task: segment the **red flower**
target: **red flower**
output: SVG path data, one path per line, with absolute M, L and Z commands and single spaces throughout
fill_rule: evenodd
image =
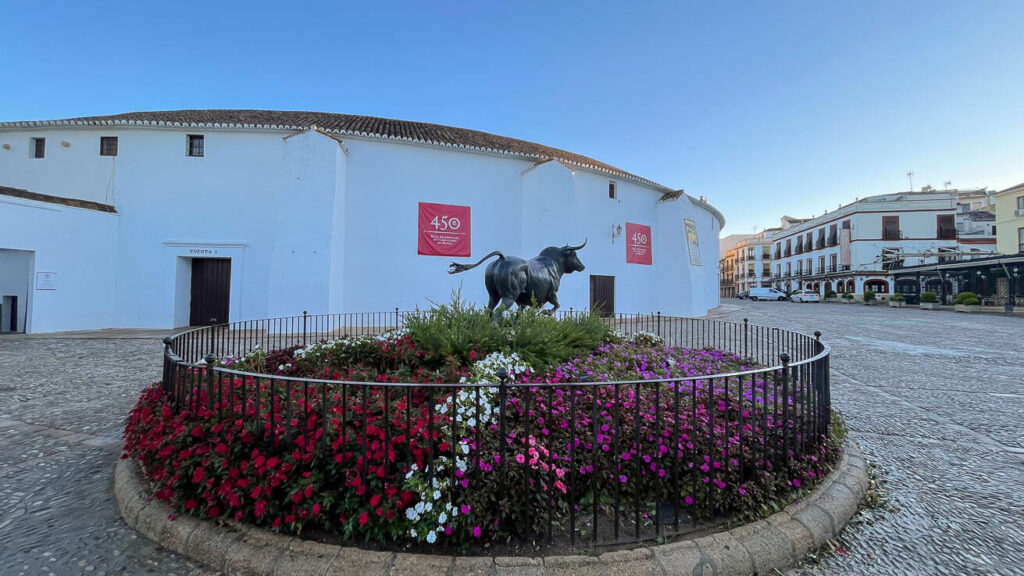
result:
M 380 501 L 380 496 L 379 494 L 375 494 L 371 497 L 370 502 L 370 506 L 375 508 L 379 505 Z
M 359 517 L 358 521 L 360 526 L 367 524 L 369 517 L 367 512 L 363 512 Z

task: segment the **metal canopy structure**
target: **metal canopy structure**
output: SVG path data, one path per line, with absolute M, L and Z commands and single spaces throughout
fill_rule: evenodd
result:
M 1017 301 L 1024 301 L 1024 252 L 1013 255 L 998 255 L 982 258 L 921 265 L 890 270 L 894 283 L 908 294 L 917 295 L 924 291 L 923 287 L 936 284 L 940 287 L 938 293 L 942 302 L 946 304 L 949 297 L 961 291 L 969 291 L 977 293 L 982 302 L 989 305 L 1002 305 L 1011 312 Z

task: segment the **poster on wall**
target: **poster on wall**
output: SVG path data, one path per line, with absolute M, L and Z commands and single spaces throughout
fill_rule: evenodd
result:
M 684 219 L 685 232 L 691 265 L 698 266 L 702 266 L 699 243 L 696 225 L 694 221 L 688 219 Z
M 57 274 L 54 272 L 37 272 L 36 277 L 36 290 L 56 290 L 56 280 Z
M 467 257 L 471 255 L 471 210 L 469 206 L 460 206 L 420 202 L 418 221 L 418 255 Z
M 631 264 L 652 265 L 652 240 L 651 227 L 644 225 L 626 222 L 626 262 Z

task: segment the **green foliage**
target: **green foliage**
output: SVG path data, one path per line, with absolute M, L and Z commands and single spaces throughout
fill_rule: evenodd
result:
M 925 291 L 921 295 L 920 303 L 938 303 L 938 298 L 936 292 Z
M 837 297 L 837 293 L 835 291 L 829 290 L 825 292 L 825 297 L 826 299 L 830 298 L 834 298 Z
M 848 300 L 853 300 L 854 298 L 854 294 L 852 293 L 844 293 L 842 296 L 843 299 Z
M 866 303 L 875 301 L 876 297 L 876 293 L 870 290 L 864 290 L 863 301 Z
M 441 305 L 411 317 L 405 322 L 408 333 L 419 348 L 426 351 L 425 364 L 434 368 L 453 361 L 461 365 L 471 364 L 471 353 L 486 355 L 496 351 L 516 352 L 527 364 L 537 367 L 544 367 L 592 350 L 601 344 L 612 339 L 612 330 L 604 319 L 592 314 L 578 314 L 559 320 L 532 306 L 518 312 L 507 311 L 495 326 L 489 314 L 462 299 L 460 293 L 454 292 L 450 303 Z
M 975 297 L 973 298 L 966 298 L 960 303 L 965 306 L 976 306 L 981 304 L 980 300 Z
M 977 300 L 978 298 L 977 294 L 973 292 L 968 291 L 964 291 L 957 294 L 955 301 L 956 304 L 964 304 L 966 300 L 971 299 Z
M 476 350 L 484 354 L 501 349 L 504 343 L 498 330 L 493 326 L 490 315 L 485 311 L 463 300 L 460 292 L 455 291 L 449 304 L 438 305 L 433 309 L 409 316 L 406 320 L 406 327 L 411 338 L 421 348 L 427 352 L 423 363 L 433 368 L 438 368 L 453 358 L 462 365 L 470 364 L 470 353 Z
M 906 299 L 904 295 L 899 293 L 894 293 L 890 299 L 890 300 L 896 302 L 904 302 Z
M 513 317 L 504 319 L 500 328 L 507 340 L 507 348 L 519 354 L 527 364 L 539 368 L 554 364 L 591 351 L 610 339 L 613 332 L 603 318 L 589 314 L 581 314 L 561 319 L 556 319 L 535 308 L 529 308 L 522 311 L 518 319 Z

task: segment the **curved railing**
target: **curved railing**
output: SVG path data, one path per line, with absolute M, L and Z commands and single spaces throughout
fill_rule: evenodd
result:
M 514 382 L 503 374 L 499 382 L 475 384 L 434 384 L 329 380 L 244 372 L 218 366 L 217 359 L 240 357 L 256 348 L 276 350 L 350 336 L 377 335 L 403 326 L 410 313 L 396 312 L 302 316 L 225 324 L 190 330 L 165 339 L 163 386 L 172 406 L 194 418 L 239 419 L 269 453 L 301 450 L 348 465 L 354 476 L 346 485 L 356 489 L 382 478 L 419 476 L 429 483 L 439 480 L 452 500 L 479 483 L 523 501 L 515 532 L 529 539 L 561 538 L 600 546 L 656 539 L 702 529 L 735 510 L 722 509 L 712 494 L 714 487 L 774 493 L 793 468 L 806 471 L 806 463 L 821 456 L 831 424 L 829 348 L 816 336 L 740 323 L 649 315 L 619 315 L 607 321 L 624 334 L 647 332 L 661 336 L 669 346 L 696 349 L 708 348 L 737 354 L 759 368 L 732 373 L 676 378 L 606 382 Z M 548 457 L 531 450 L 535 437 L 543 442 Z M 372 462 L 371 447 L 384 446 L 382 459 Z

